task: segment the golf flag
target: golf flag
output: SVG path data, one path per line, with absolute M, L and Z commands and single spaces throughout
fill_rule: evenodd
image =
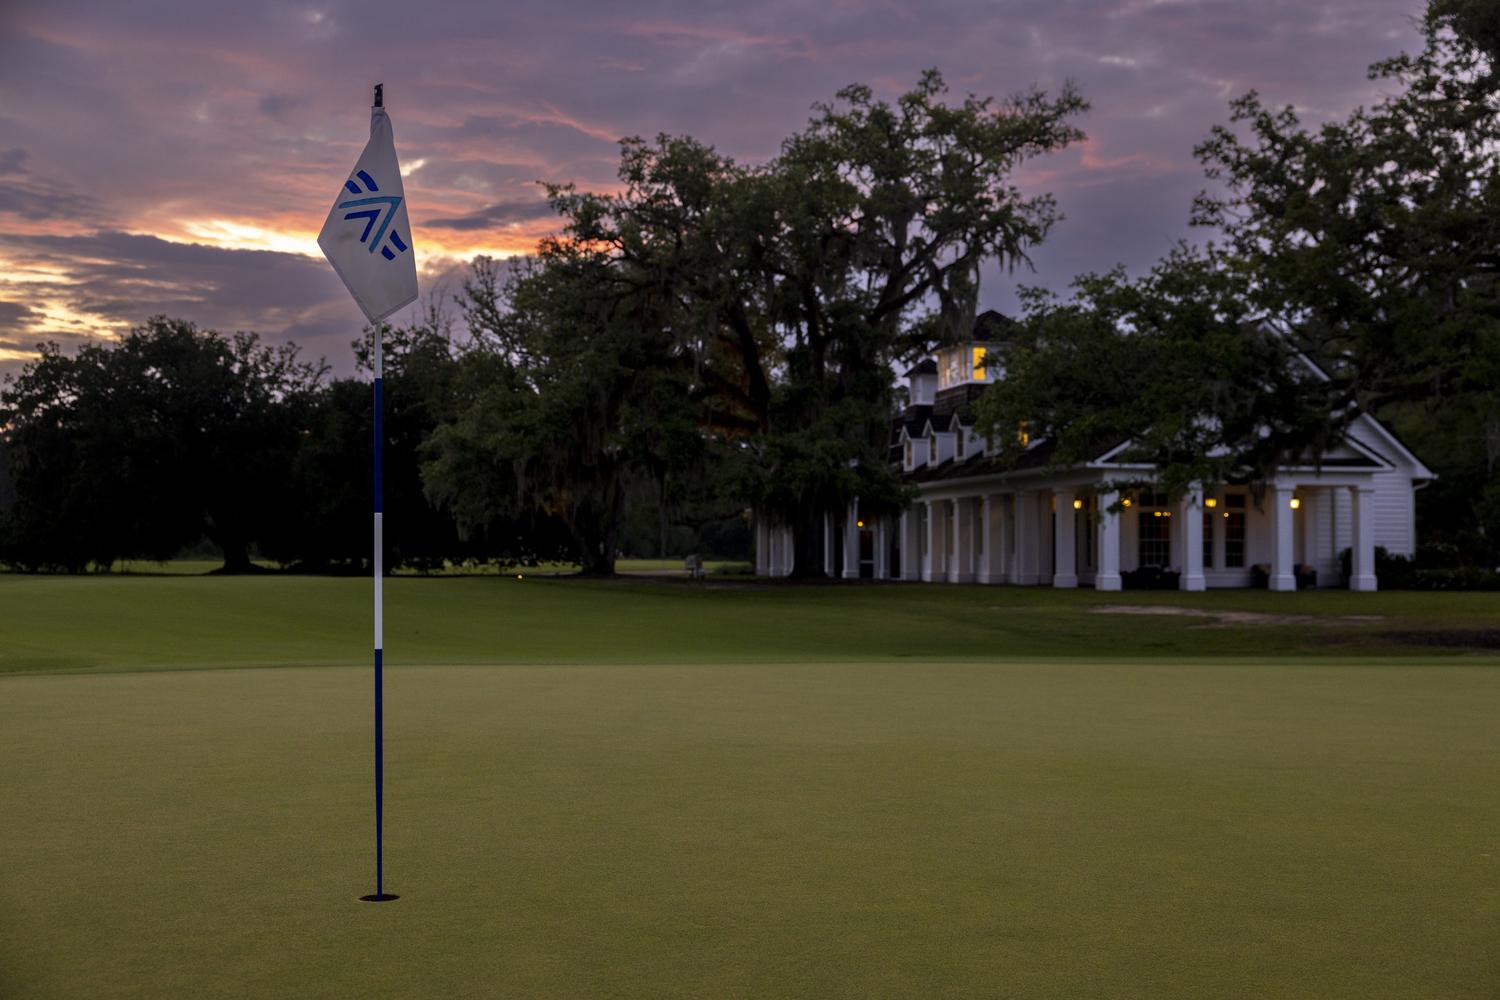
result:
M 390 120 L 382 106 L 372 108 L 370 137 L 352 172 L 343 184 L 319 236 L 319 246 L 369 320 L 376 323 L 416 300 L 418 294 L 416 270 L 401 174 L 398 166 Z

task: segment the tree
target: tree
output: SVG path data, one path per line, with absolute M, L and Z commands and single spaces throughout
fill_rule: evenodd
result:
M 675 337 L 658 322 L 649 296 L 618 294 L 611 263 L 586 249 L 554 240 L 506 281 L 489 260 L 478 260 L 462 296 L 465 320 L 476 341 L 464 357 L 463 396 L 453 418 L 433 433 L 424 470 L 427 493 L 468 528 L 496 518 L 523 519 L 553 516 L 566 525 L 585 575 L 613 574 L 630 472 L 645 472 L 663 483 L 674 462 L 691 449 L 698 435 L 687 400 L 689 363 Z
M 1000 103 L 971 96 L 955 106 L 945 103 L 942 76 L 932 70 L 893 104 L 876 99 L 868 86 L 846 87 L 831 104 L 818 105 L 808 127 L 787 140 L 779 157 L 762 168 L 744 168 L 691 139 L 629 140 L 622 149 L 622 194 L 601 197 L 558 187 L 551 192 L 573 243 L 618 264 L 616 280 L 659 294 L 665 324 L 695 351 L 696 396 L 704 408 L 704 425 L 726 434 L 749 435 L 753 460 L 745 465 L 740 488 L 761 512 L 793 526 L 796 575 L 820 575 L 822 524 L 857 496 L 866 509 L 897 505 L 906 496 L 886 457 L 894 362 L 966 333 L 974 318 L 979 268 L 988 261 L 1016 267 L 1059 217 L 1050 195 L 1024 197 L 1008 178 L 1019 163 L 1082 138 L 1069 120 L 1088 106 L 1069 84 L 1055 100 L 1035 90 Z
M 1256 312 L 1326 372 L 1329 412 L 1343 421 L 1362 409 L 1390 419 L 1419 452 L 1455 458 L 1424 498 L 1424 510 L 1442 512 L 1424 527 L 1472 545 L 1491 559 L 1500 557 L 1500 255 L 1500 87 L 1493 59 L 1497 23 L 1491 6 L 1453 0 L 1429 8 L 1423 51 L 1375 63 L 1369 74 L 1397 88 L 1374 105 L 1309 132 L 1292 109 L 1271 110 L 1252 92 L 1232 103 L 1232 125 L 1216 127 L 1196 152 L 1223 189 L 1197 199 L 1194 222 L 1220 229 Z
M 285 479 L 311 399 L 325 373 L 324 365 L 300 361 L 296 346 L 268 347 L 248 332 L 226 337 L 184 321 L 155 317 L 113 345 L 89 344 L 70 357 L 51 344 L 0 391 L 0 422 L 13 465 L 16 496 L 7 560 L 27 568 L 60 568 L 76 572 L 126 557 L 163 560 L 205 535 L 224 552 L 225 572 L 249 571 L 251 544 L 273 538 L 286 517 Z
M 1142 279 L 1132 281 L 1120 270 L 1077 278 L 1072 298 L 1064 303 L 1039 290 L 1028 290 L 1013 341 L 996 353 L 1005 375 L 979 399 L 976 421 L 1003 457 L 1017 460 L 1031 442 L 1044 442 L 1053 465 L 1079 465 L 1123 444 L 1120 461 L 1153 465 L 1153 482 L 1178 495 L 1195 483 L 1262 478 L 1292 457 L 1322 451 L 1336 434 L 1322 377 L 1298 358 L 1290 342 L 1252 317 L 1243 280 L 1213 255 L 1180 246 Z M 1128 473 L 1116 485 L 1131 484 Z

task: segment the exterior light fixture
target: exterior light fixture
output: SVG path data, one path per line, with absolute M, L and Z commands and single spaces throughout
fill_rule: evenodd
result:
M 1131 501 L 1129 498 L 1125 498 L 1122 502 L 1122 506 L 1127 508 L 1131 506 Z
M 1073 503 L 1073 507 L 1075 510 L 1083 508 L 1083 501 L 1080 499 L 1074 499 Z
M 856 526 L 859 528 L 864 528 L 865 524 L 864 520 L 860 519 L 856 521 Z
M 1203 501 L 1206 508 L 1215 508 L 1218 503 L 1217 498 L 1212 497 L 1208 497 Z
M 1155 511 L 1154 513 L 1153 511 L 1153 516 L 1158 518 L 1163 516 L 1161 511 Z
M 1289 504 L 1290 508 L 1294 510 L 1300 508 L 1301 502 L 1300 498 L 1294 497 L 1290 499 Z

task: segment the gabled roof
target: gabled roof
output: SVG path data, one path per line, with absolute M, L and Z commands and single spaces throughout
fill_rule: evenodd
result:
M 972 341 L 982 343 L 999 343 L 1013 340 L 1018 328 L 1017 321 L 995 310 L 987 310 L 976 317 L 971 337 Z
M 927 374 L 936 375 L 938 370 L 936 360 L 930 357 L 928 357 L 916 364 L 905 373 L 905 377 Z

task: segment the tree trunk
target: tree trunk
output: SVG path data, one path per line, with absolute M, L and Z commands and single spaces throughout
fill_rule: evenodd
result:
M 790 577 L 796 579 L 820 579 L 827 578 L 823 561 L 824 533 L 823 515 L 821 511 L 799 511 L 792 522 L 794 561 Z

